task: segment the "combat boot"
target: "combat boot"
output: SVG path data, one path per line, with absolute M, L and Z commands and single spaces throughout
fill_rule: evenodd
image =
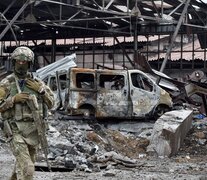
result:
M 10 180 L 17 180 L 17 176 L 16 172 L 13 172 L 11 177 Z

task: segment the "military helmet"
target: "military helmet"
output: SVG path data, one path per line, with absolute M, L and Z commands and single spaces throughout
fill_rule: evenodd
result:
M 28 61 L 32 63 L 34 62 L 34 54 L 32 50 L 27 47 L 23 46 L 19 46 L 21 47 L 17 47 L 13 52 L 11 56 L 11 59 L 14 60 L 18 61 L 19 60 L 24 61 Z

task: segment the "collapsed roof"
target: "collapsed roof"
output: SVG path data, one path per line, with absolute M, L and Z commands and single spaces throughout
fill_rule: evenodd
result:
M 138 34 L 152 34 L 168 34 L 174 31 L 185 5 L 188 0 L 158 0 L 154 1 L 146 0 L 83 0 L 26 0 L 22 1 L 12 0 L 1 0 L 0 3 L 1 20 L 0 33 L 0 40 L 25 40 L 51 39 L 83 37 L 116 36 L 130 36 L 134 34 L 134 29 L 138 29 Z M 201 0 L 191 0 L 188 7 L 187 15 L 182 23 L 181 32 L 185 33 L 195 31 L 206 31 L 207 13 L 206 9 L 207 5 Z

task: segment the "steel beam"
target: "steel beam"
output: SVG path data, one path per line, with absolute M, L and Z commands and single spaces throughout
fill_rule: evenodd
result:
M 153 6 L 156 12 L 160 18 L 162 17 L 159 12 L 155 3 L 154 4 L 154 0 L 151 0 Z
M 0 13 L 0 17 L 1 15 L 4 20 L 5 20 L 11 31 L 13 36 L 16 43 L 17 46 L 18 44 L 17 39 L 12 27 L 11 26 L 11 25 L 4 15 L 5 14 Z
M 122 50 L 129 61 L 133 68 L 135 65 L 134 63 L 128 55 L 126 51 L 121 45 L 117 37 L 114 37 L 114 38 L 117 42 L 119 46 Z
M 132 18 L 129 16 L 125 16 L 113 17 L 109 17 L 95 18 L 91 18 L 77 19 L 73 19 L 74 17 L 78 15 L 81 11 L 81 10 L 79 11 L 72 16 L 68 19 L 64 20 L 63 19 L 61 20 L 52 20 L 49 22 L 54 23 L 74 22 L 87 21 L 91 21 L 106 20 L 112 20 L 121 19 L 126 19 L 124 18 L 128 19 Z M 48 21 L 38 21 L 39 25 L 40 24 L 48 23 Z
M 2 14 L 4 15 L 13 5 L 16 1 L 17 0 L 13 0 L 9 5 L 4 11 Z
M 105 8 L 106 9 L 108 9 L 114 1 L 115 0 L 110 0 L 110 1 Z
M 127 0 L 127 14 L 129 14 L 129 0 Z
M 0 41 L 2 38 L 7 32 L 10 28 L 10 27 L 17 19 L 29 4 L 30 4 L 34 1 L 28 0 L 27 0 L 20 9 L 10 22 L 5 28 L 0 35 Z
M 102 9 L 105 10 L 105 0 L 102 0 Z
M 80 5 L 81 6 L 77 6 L 64 3 L 59 2 L 52 0 L 41 0 L 41 2 L 46 2 L 55 4 L 62 5 L 73 8 L 77 9 L 81 9 L 87 11 L 91 11 L 99 13 L 101 13 L 99 12 L 113 15 L 126 15 L 126 13 L 124 13 L 113 11 L 105 11 L 92 8 Z
M 170 16 L 178 9 L 184 4 L 184 1 L 182 2 L 173 10 L 167 15 Z
M 62 20 L 62 5 L 60 3 L 60 10 L 59 15 L 59 19 Z M 62 2 L 62 0 L 59 1 Z
M 163 72 L 165 68 L 168 58 L 173 47 L 174 43 L 175 40 L 181 25 L 183 21 L 183 19 L 187 11 L 188 6 L 190 2 L 190 0 L 186 0 L 186 2 L 184 8 L 180 17 L 174 33 L 173 32 L 173 36 L 172 36 L 170 45 L 167 50 L 164 60 L 161 67 L 160 72 Z

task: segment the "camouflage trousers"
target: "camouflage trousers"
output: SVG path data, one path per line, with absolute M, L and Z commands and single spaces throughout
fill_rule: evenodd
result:
M 13 137 L 13 138 L 10 143 L 12 152 L 16 159 L 16 162 L 13 173 L 10 180 L 31 180 L 33 179 L 34 171 L 35 171 L 34 166 L 36 150 L 36 147 L 34 146 L 28 145 L 24 140 L 21 135 L 17 134 L 16 133 Z

